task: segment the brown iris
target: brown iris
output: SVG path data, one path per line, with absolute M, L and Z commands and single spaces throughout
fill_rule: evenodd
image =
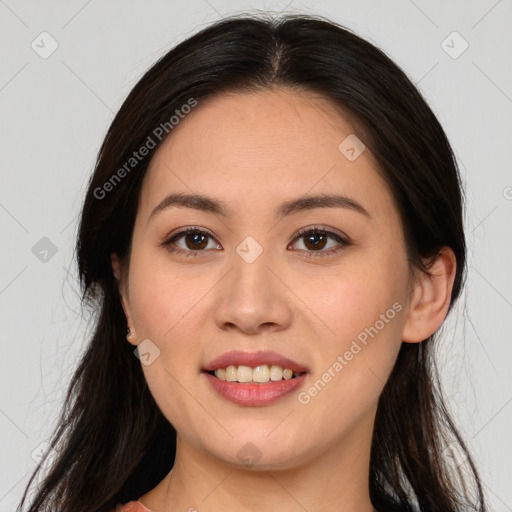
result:
M 316 249 L 323 249 L 325 246 L 328 236 L 324 234 L 316 233 L 317 234 L 312 234 L 305 237 L 304 238 L 304 243 L 307 248 L 315 250 Z M 319 239 L 317 238 L 323 239 L 318 242 L 312 242 L 313 239 Z M 307 244 L 311 243 L 311 247 Z
M 190 233 L 185 235 L 185 241 L 188 248 L 193 250 L 196 249 L 203 249 L 207 246 L 208 242 L 208 236 L 203 234 L 195 233 Z M 188 243 L 191 238 L 192 240 L 191 244 Z

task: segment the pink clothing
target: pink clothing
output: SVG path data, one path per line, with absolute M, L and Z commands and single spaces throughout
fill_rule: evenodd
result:
M 122 505 L 118 505 L 115 510 L 115 512 L 151 512 L 149 509 L 144 506 L 141 502 L 137 501 L 132 501 Z

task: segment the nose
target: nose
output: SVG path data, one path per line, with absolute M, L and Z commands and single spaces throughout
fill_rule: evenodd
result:
M 289 327 L 293 318 L 292 295 L 288 292 L 283 280 L 278 277 L 279 273 L 277 266 L 270 261 L 270 257 L 264 251 L 255 261 L 247 262 L 235 252 L 233 256 L 233 268 L 221 282 L 218 291 L 218 302 L 215 312 L 215 323 L 221 330 L 237 330 L 246 334 L 256 334 L 262 332 L 273 332 Z

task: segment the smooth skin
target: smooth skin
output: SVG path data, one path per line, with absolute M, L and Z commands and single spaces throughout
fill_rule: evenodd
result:
M 368 148 L 351 162 L 337 146 L 356 130 L 329 101 L 307 92 L 278 88 L 249 93 L 224 93 L 201 103 L 177 126 L 153 156 L 141 192 L 129 263 L 122 266 L 114 253 L 111 259 L 118 280 L 128 324 L 136 334 L 129 341 L 136 346 L 147 338 L 159 348 L 160 356 L 142 370 L 159 407 L 178 432 L 175 467 L 157 487 L 139 499 L 151 511 L 248 512 L 276 510 L 283 512 L 311 511 L 372 512 L 368 483 L 371 438 L 379 396 L 392 369 L 402 342 L 419 343 L 439 329 L 448 311 L 456 264 L 452 250 L 444 247 L 431 268 L 432 277 L 409 268 L 400 218 L 391 194 Z M 270 405 L 251 407 L 237 405 L 217 395 L 200 371 L 207 362 L 230 350 L 273 350 L 306 366 L 310 371 L 302 387 Z M 310 388 L 350 347 L 359 334 L 371 326 L 397 302 L 402 308 L 306 405 L 298 400 L 299 393 Z M 361 203 L 369 215 L 344 207 L 318 207 L 277 218 L 274 211 L 284 202 L 306 196 L 337 193 Z M 232 212 L 230 217 L 186 207 L 170 206 L 150 214 L 170 193 L 201 194 L 223 203 Z M 235 250 L 250 235 L 264 250 L 251 264 L 245 261 Z M 332 238 L 296 236 L 298 229 L 317 226 L 351 241 L 347 246 Z M 213 234 L 204 238 L 186 234 L 169 245 L 164 244 L 178 229 L 191 226 Z M 252 466 L 246 466 L 237 453 L 250 442 L 257 450 Z

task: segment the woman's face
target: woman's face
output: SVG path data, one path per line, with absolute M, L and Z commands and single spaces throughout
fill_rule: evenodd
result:
M 123 301 L 129 324 L 136 333 L 148 385 L 160 409 L 177 430 L 182 445 L 234 465 L 255 464 L 262 468 L 287 468 L 306 463 L 321 454 L 338 456 L 341 450 L 367 450 L 378 399 L 396 359 L 407 320 L 410 274 L 399 216 L 390 193 L 368 149 L 362 152 L 351 126 L 326 100 L 284 89 L 251 93 L 225 94 L 201 103 L 184 118 L 152 158 L 141 192 Z M 278 360 L 280 356 L 294 361 L 300 377 L 260 383 L 231 382 L 207 373 L 213 360 L 234 350 L 252 354 L 266 350 L 275 354 L 247 360 L 237 356 L 212 365 L 227 369 L 228 379 L 263 380 L 280 377 L 279 371 L 294 364 Z M 177 194 L 202 196 L 211 202 L 189 201 L 188 207 L 165 199 Z M 191 233 L 173 236 L 183 228 L 195 228 Z

